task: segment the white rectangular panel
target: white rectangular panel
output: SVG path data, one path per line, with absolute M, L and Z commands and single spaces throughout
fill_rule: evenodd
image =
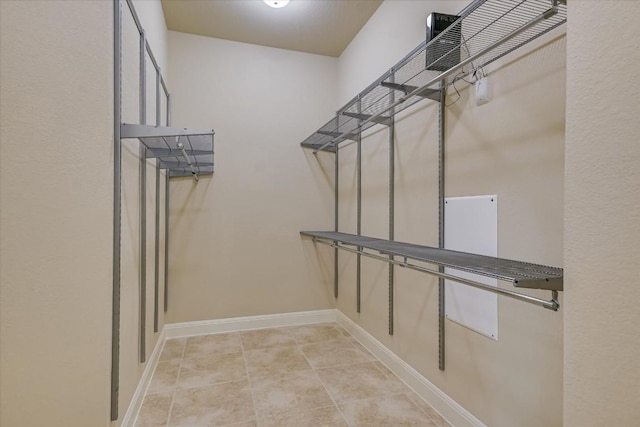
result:
M 454 250 L 489 256 L 497 256 L 497 196 L 493 195 L 482 196 L 445 198 L 445 249 Z M 451 281 L 445 280 L 445 316 L 449 319 L 477 332 L 495 340 L 498 340 L 498 299 L 496 294 Z M 497 280 L 445 267 L 445 273 L 472 280 L 493 286 L 497 286 Z

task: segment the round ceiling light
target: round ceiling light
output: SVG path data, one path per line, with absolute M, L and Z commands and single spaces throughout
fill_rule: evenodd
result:
M 290 0 L 264 0 L 265 3 L 269 6 L 273 8 L 280 8 L 284 7 L 288 4 Z

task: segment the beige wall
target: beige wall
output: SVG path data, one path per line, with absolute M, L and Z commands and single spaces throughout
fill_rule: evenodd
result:
M 181 126 L 216 129 L 215 175 L 203 178 L 196 185 L 192 179 L 176 179 L 171 182 L 169 306 L 168 321 L 177 322 L 331 308 L 333 304 L 328 276 L 329 260 L 319 260 L 313 248 L 303 244 L 298 231 L 310 228 L 324 229 L 330 226 L 332 219 L 332 156 L 320 155 L 317 159 L 308 151 L 302 150 L 299 143 L 332 114 L 336 104 L 337 59 L 184 34 L 169 31 L 170 73 L 172 77 L 174 124 Z
M 426 36 L 426 18 L 429 13 L 436 12 L 455 14 L 469 4 L 469 0 L 387 0 L 382 4 L 340 56 L 339 65 L 339 71 L 340 77 L 338 82 L 340 106 L 347 102 L 415 48 Z
M 0 388 L 0 425 L 5 426 L 109 426 L 109 392 L 111 337 L 111 304 L 113 124 L 112 91 L 112 7 L 110 2 L 80 1 L 1 1 L 0 6 L 1 134 L 0 155 L 1 227 Z
M 111 346 L 113 113 L 112 83 L 113 27 L 111 2 L 23 2 L 2 1 L 2 152 L 1 183 L 2 223 L 1 394 L 0 424 L 15 426 L 54 425 L 77 426 L 109 425 Z M 137 142 L 126 142 L 123 151 L 122 268 L 120 387 L 120 417 L 126 411 L 144 366 L 138 363 L 139 204 L 138 197 L 139 168 Z M 126 5 L 123 9 L 123 120 L 138 122 L 137 64 L 138 52 L 137 34 Z M 152 166 L 148 171 L 147 347 L 149 355 L 158 337 L 153 332 L 154 235 L 155 177 Z M 161 66 L 166 69 L 166 29 L 159 1 L 135 2 L 149 41 Z M 155 117 L 153 73 L 149 68 L 149 118 Z
M 640 90 L 637 81 L 637 72 L 640 68 L 639 38 L 636 18 L 640 12 L 640 3 L 628 1 L 595 2 L 574 0 L 569 3 L 569 21 L 567 55 L 567 122 L 565 198 L 565 291 L 564 423 L 567 427 L 608 425 L 625 426 L 637 425 L 640 418 L 640 338 L 639 328 L 640 276 L 637 265 L 640 258 L 640 146 L 638 142 L 640 127 L 638 123 Z
M 367 258 L 362 260 L 362 311 L 357 315 L 355 297 L 355 255 L 340 253 L 341 282 L 338 308 L 355 321 L 488 426 L 559 426 L 562 421 L 562 345 L 563 311 L 556 313 L 512 300 L 499 298 L 499 342 L 492 341 L 452 322 L 446 322 L 446 371 L 438 370 L 438 303 L 437 280 L 418 272 L 396 269 L 394 336 L 387 335 L 388 270 L 385 264 Z M 564 143 L 565 38 L 556 34 L 538 48 L 521 51 L 488 70 L 493 90 L 493 100 L 478 108 L 465 84 L 457 84 L 462 97 L 447 108 L 446 197 L 497 193 L 499 200 L 498 256 L 559 266 L 563 263 L 563 177 Z M 396 124 L 396 240 L 437 246 L 437 169 L 438 105 L 427 101 L 403 115 Z M 365 82 L 358 77 L 368 69 L 375 69 L 382 73 L 402 56 L 384 58 L 384 50 L 405 54 L 424 37 L 424 18 L 433 10 L 454 12 L 462 7 L 433 5 L 429 2 L 390 1 L 383 4 L 340 59 L 341 99 L 351 98 L 376 76 Z M 386 238 L 388 231 L 388 131 L 381 127 L 363 140 L 363 234 Z M 356 228 L 355 144 L 340 151 L 341 231 L 354 232 Z M 394 49 L 394 38 L 385 37 L 385 28 L 394 28 L 400 45 Z M 409 34 L 415 38 L 411 47 L 405 47 Z M 382 43 L 387 47 L 376 56 L 376 47 Z M 533 291 L 535 295 L 549 298 L 551 294 Z M 331 249 L 321 249 L 321 255 L 327 257 Z M 448 103 L 457 98 L 451 89 Z
M 120 419 L 125 414 L 145 366 L 144 362 L 139 364 L 140 268 L 140 187 L 139 144 L 137 140 L 123 140 L 122 154 L 121 273 L 120 367 L 120 386 L 119 397 Z M 126 123 L 139 123 L 139 34 L 128 8 L 123 0 L 122 48 L 122 121 Z M 151 160 L 147 162 L 146 208 L 146 318 L 145 331 L 147 360 L 151 353 L 159 335 L 153 331 L 154 314 L 155 246 L 155 162 Z M 160 1 L 139 0 L 134 3 L 148 42 L 161 69 L 169 89 L 167 58 L 167 31 Z M 162 330 L 164 323 L 163 296 L 164 278 L 164 173 L 160 181 L 160 227 L 159 326 L 158 331 Z M 146 61 L 146 83 L 147 123 L 155 125 L 156 118 L 155 103 L 155 70 L 148 55 Z M 161 111 L 161 123 L 166 123 L 166 104 L 162 96 Z

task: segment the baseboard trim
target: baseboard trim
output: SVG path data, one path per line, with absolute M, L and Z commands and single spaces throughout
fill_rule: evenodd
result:
M 210 320 L 169 324 L 165 325 L 164 329 L 167 339 L 219 333 L 289 326 L 318 323 L 332 322 L 336 321 L 336 309 L 298 312 L 278 314 L 253 316 Z
M 409 365 L 360 326 L 338 310 L 334 309 L 231 318 L 203 321 L 166 324 L 162 330 L 152 353 L 148 360 L 131 402 L 121 422 L 121 427 L 133 427 L 166 339 L 228 332 L 331 322 L 336 322 L 346 330 L 368 350 L 383 363 L 452 425 L 458 427 L 486 427 L 483 423 Z
M 128 408 L 121 422 L 120 427 L 133 427 L 142 404 L 166 339 L 177 338 L 218 333 L 231 332 L 308 324 L 332 322 L 336 322 L 336 310 L 332 309 L 267 315 L 230 318 L 202 321 L 165 324 L 159 336 L 154 349 L 146 364 L 145 368 Z
M 336 309 L 336 322 L 346 330 L 367 349 L 403 381 L 446 420 L 453 426 L 460 427 L 487 427 L 474 416 L 403 360 L 343 313 Z
M 143 373 L 139 381 L 130 403 L 120 425 L 122 427 L 133 427 L 134 425 L 148 387 L 151 381 L 153 373 L 157 364 L 166 339 L 165 329 L 163 328 L 159 335 L 154 348 L 146 363 Z

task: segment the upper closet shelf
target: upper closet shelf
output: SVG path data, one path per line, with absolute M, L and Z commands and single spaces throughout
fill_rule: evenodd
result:
M 441 88 L 473 73 L 490 63 L 566 22 L 566 2 L 555 0 L 476 0 L 458 14 L 459 18 L 431 41 L 422 43 L 392 68 L 340 109 L 336 116 L 301 143 L 302 147 L 320 151 L 335 152 L 342 141 L 356 139 L 361 132 L 376 124 L 387 124 L 394 115 L 425 98 L 439 100 Z
M 168 171 L 170 177 L 188 176 L 209 175 L 213 174 L 213 164 L 214 131 L 210 129 L 205 130 L 185 129 L 134 124 L 121 124 L 121 138 L 137 138 L 146 148 L 146 158 L 159 158 L 159 167 Z
M 314 231 L 302 231 L 301 234 L 325 242 L 332 242 L 340 248 L 339 244 L 373 250 L 384 255 L 391 255 L 433 264 L 489 277 L 512 283 L 516 287 L 541 289 L 559 291 L 563 290 L 563 269 L 524 262 L 505 259 L 419 245 L 336 232 Z

